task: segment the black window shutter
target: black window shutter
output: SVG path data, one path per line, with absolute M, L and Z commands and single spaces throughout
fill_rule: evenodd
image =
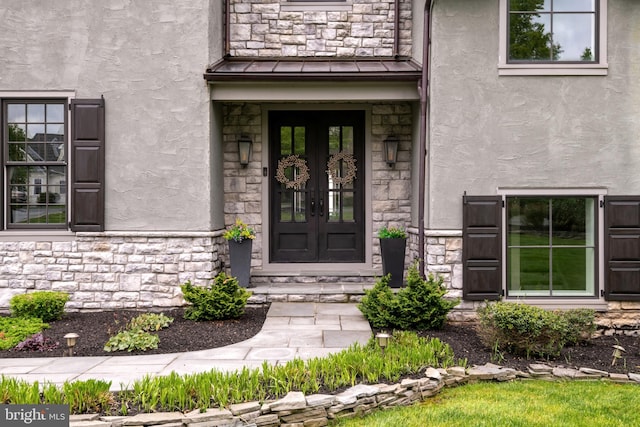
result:
M 605 201 L 605 281 L 605 299 L 617 301 L 640 301 L 640 196 L 606 196 Z
M 502 198 L 498 196 L 465 196 L 463 200 L 463 296 L 464 300 L 497 300 L 501 298 L 502 290 Z
M 71 166 L 70 170 L 71 188 L 71 219 L 70 226 L 73 231 L 104 231 L 104 201 L 105 163 L 105 111 L 104 98 L 101 99 L 76 99 L 71 101 Z

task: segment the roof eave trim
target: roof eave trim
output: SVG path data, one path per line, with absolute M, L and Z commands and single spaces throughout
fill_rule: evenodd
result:
M 258 73 L 254 74 L 248 73 L 204 73 L 204 79 L 209 82 L 248 81 L 304 81 L 308 82 L 317 81 L 319 82 L 324 81 L 330 82 L 341 81 L 353 82 L 364 81 L 418 81 L 421 77 L 420 73 L 395 73 L 373 74 L 360 73 L 354 74 L 346 74 L 334 73 L 330 74 L 322 73 L 306 73 L 302 74 L 298 73 L 288 73 L 270 74 Z

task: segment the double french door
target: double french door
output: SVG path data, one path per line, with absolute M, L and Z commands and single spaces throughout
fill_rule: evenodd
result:
M 269 117 L 270 162 L 270 262 L 343 263 L 364 262 L 364 111 L 271 111 Z

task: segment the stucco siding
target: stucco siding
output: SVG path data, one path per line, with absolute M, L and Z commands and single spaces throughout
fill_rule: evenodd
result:
M 201 76 L 215 50 L 209 47 L 209 1 L 162 0 L 150 2 L 111 0 L 100 2 L 68 1 L 52 3 L 27 0 L 18 2 L 5 2 L 0 13 L 0 44 L 2 51 L 1 91 L 75 91 L 77 97 L 94 98 L 104 95 L 106 103 L 106 230 L 206 230 L 210 229 L 209 196 L 209 113 L 208 88 Z
M 640 18 L 640 8 L 632 1 L 610 1 L 608 13 L 608 76 L 498 76 L 499 35 L 498 2 L 493 0 L 438 2 L 434 24 L 431 91 L 431 128 L 429 154 L 429 229 L 460 229 L 462 222 L 461 196 L 465 190 L 470 194 L 496 194 L 497 187 L 606 187 L 609 194 L 637 194 L 640 190 L 640 145 L 637 137 L 640 133 L 640 31 L 637 24 Z

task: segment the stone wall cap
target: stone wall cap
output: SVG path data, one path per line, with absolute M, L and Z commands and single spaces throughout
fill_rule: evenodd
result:
M 302 409 L 306 407 L 306 399 L 304 393 L 300 392 L 289 392 L 285 397 L 272 403 L 269 405 L 272 411 L 288 411 L 293 410 Z

